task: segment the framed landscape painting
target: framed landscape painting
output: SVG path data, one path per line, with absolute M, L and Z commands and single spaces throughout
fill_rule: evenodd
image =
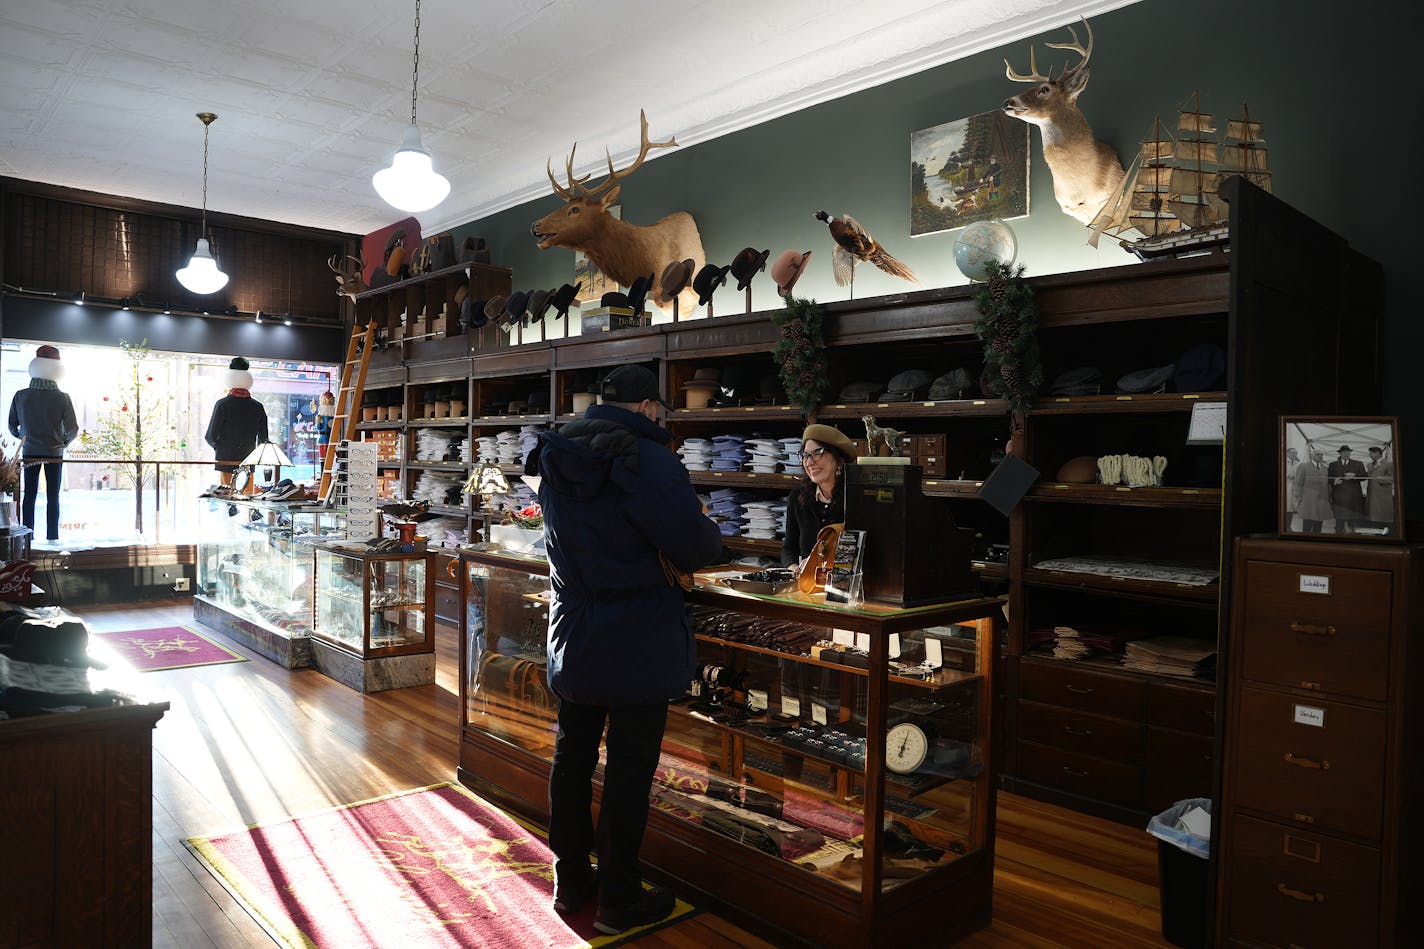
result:
M 1396 417 L 1324 417 L 1292 416 L 1281 418 L 1280 443 L 1280 535 L 1306 538 L 1396 541 L 1402 540 L 1403 509 L 1401 496 L 1398 421 Z
M 910 231 L 912 237 L 960 228 L 976 221 L 1022 217 L 1029 213 L 1029 154 L 1030 126 L 999 111 L 972 116 L 914 132 L 910 141 L 911 160 Z

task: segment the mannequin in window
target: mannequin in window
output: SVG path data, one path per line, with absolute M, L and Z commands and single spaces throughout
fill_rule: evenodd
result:
M 205 437 L 207 444 L 214 449 L 216 469 L 220 474 L 221 484 L 231 485 L 233 473 L 245 457 L 262 441 L 268 440 L 268 420 L 262 404 L 252 397 L 250 391 L 253 381 L 247 360 L 239 356 L 232 359 L 222 382 L 228 393 L 215 403 Z
M 24 526 L 34 529 L 36 499 L 42 469 L 46 480 L 46 536 L 48 540 L 58 540 L 59 503 L 63 453 L 79 432 L 71 397 L 57 388 L 63 370 L 58 349 L 50 344 L 39 347 L 29 366 L 30 386 L 15 393 L 10 407 L 8 424 L 11 434 L 21 439 L 24 468 L 21 514 Z

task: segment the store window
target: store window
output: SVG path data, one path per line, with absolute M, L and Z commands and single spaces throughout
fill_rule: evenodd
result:
M 120 346 L 57 344 L 64 371 L 58 386 L 71 397 L 81 433 L 66 454 L 61 477 L 58 539 L 47 540 L 47 495 L 43 480 L 37 493 L 35 547 L 51 549 L 74 549 L 156 543 L 177 544 L 197 542 L 198 495 L 219 478 L 211 463 L 214 454 L 203 439 L 215 402 L 225 394 L 222 382 L 229 358 L 204 354 L 160 352 L 126 341 Z M 296 467 L 282 470 L 281 476 L 305 481 L 319 476 L 315 407 L 320 394 L 335 386 L 336 365 L 248 359 L 254 379 L 252 394 L 266 409 L 270 439 L 284 449 Z M 0 348 L 0 403 L 8 415 L 15 393 L 30 386 L 29 366 L 42 342 L 5 341 Z M 16 450 L 18 441 L 8 429 L 3 437 L 8 455 Z

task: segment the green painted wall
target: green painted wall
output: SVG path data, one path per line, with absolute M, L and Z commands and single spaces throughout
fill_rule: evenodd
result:
M 1203 111 L 1236 116 L 1244 98 L 1266 127 L 1277 194 L 1382 263 L 1387 273 L 1386 412 L 1405 416 L 1404 444 L 1424 446 L 1424 423 L 1409 415 L 1417 398 L 1408 384 L 1424 335 L 1419 318 L 1424 299 L 1417 283 L 1414 217 L 1420 190 L 1413 173 L 1418 135 L 1404 68 L 1414 60 L 1406 41 L 1404 2 L 1369 4 L 1365 15 L 1325 0 L 1148 0 L 1092 19 L 1096 40 L 1089 85 L 1079 103 L 1098 136 L 1114 145 L 1126 164 L 1157 112 L 1167 119 L 1198 89 Z M 819 209 L 853 215 L 931 287 L 965 283 L 951 261 L 954 232 L 911 239 L 908 235 L 909 133 L 996 107 L 1025 87 L 1003 77 L 1003 57 L 1026 70 L 1029 42 L 1020 42 L 833 101 L 735 134 L 657 156 L 627 181 L 621 198 L 624 219 L 646 224 L 673 210 L 688 210 L 698 222 L 709 261 L 726 264 L 741 247 L 814 249 L 816 256 L 796 291 L 826 302 L 848 296 L 831 278 L 829 233 L 812 215 Z M 1087 248 L 1084 228 L 1058 210 L 1037 130 L 1033 134 L 1029 217 L 1011 222 L 1019 240 L 1019 258 L 1031 275 L 1131 264 L 1134 258 L 1116 247 Z M 457 228 L 457 240 L 473 232 L 490 239 L 494 262 L 513 267 L 515 288 L 554 287 L 570 279 L 573 265 L 569 250 L 537 251 L 528 225 L 560 203 L 551 196 Z M 913 288 L 863 264 L 857 271 L 856 296 L 874 296 Z M 628 102 L 627 141 L 583 144 L 586 149 L 627 149 L 635 142 L 638 102 Z M 776 307 L 775 286 L 764 275 L 755 283 L 755 309 Z M 1042 43 L 1066 39 L 1066 30 L 1037 38 L 1041 67 L 1066 61 Z M 1412 512 L 1424 511 L 1424 479 L 1410 477 L 1405 500 Z M 738 311 L 742 300 L 734 288 L 717 294 L 721 312 Z M 548 151 L 557 167 L 571 142 L 550 141 Z M 652 114 L 649 133 L 657 139 L 669 133 Z

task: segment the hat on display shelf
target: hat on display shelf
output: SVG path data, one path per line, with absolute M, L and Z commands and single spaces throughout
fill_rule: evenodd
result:
M 805 269 L 812 255 L 812 251 L 798 252 L 788 249 L 778 256 L 771 269 L 771 275 L 778 288 L 778 292 L 783 296 L 792 292 L 795 284 Z

